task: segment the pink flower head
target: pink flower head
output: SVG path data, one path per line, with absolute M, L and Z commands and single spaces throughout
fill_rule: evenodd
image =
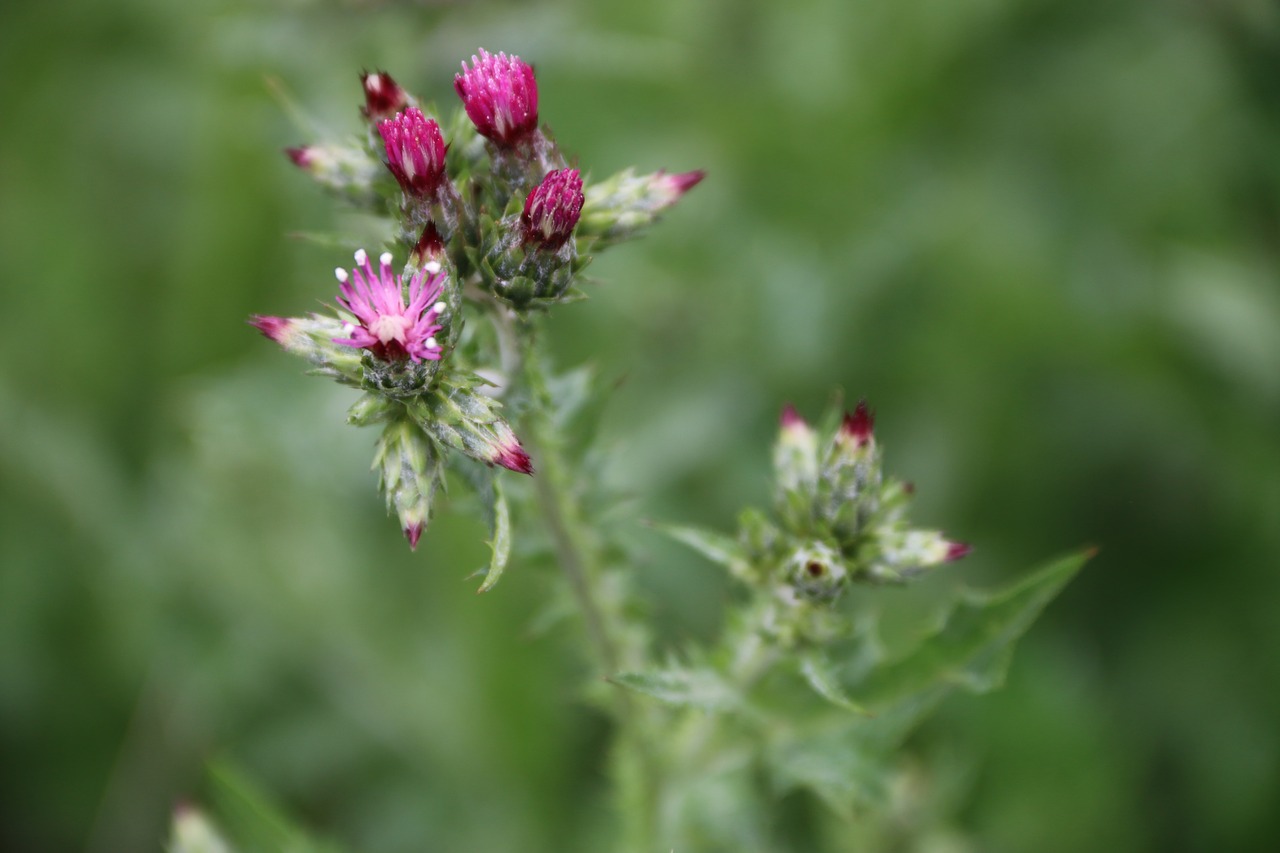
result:
M 372 121 L 378 122 L 388 119 L 409 106 L 409 97 L 390 75 L 384 72 L 375 72 L 361 74 L 362 85 L 365 95 L 366 103 L 361 112 Z
M 582 180 L 576 168 L 550 171 L 542 181 L 527 197 L 521 217 L 524 240 L 551 251 L 557 250 L 567 242 L 580 217 L 584 199 Z
M 384 141 L 388 167 L 406 193 L 417 196 L 433 195 L 444 176 L 446 148 L 438 123 L 428 118 L 417 108 L 411 107 L 378 125 L 378 130 Z
M 432 273 L 422 270 L 415 274 L 408 287 L 408 304 L 405 303 L 401 276 L 392 274 L 390 252 L 381 255 L 379 270 L 375 272 L 364 249 L 355 253 L 356 266 L 349 272 L 340 268 L 334 271 L 340 285 L 339 305 L 358 318 L 359 325 L 349 323 L 344 329 L 349 337 L 334 339 L 334 343 L 368 350 L 384 362 L 403 361 L 406 357 L 416 362 L 441 359 L 441 348 L 435 336 L 443 327 L 436 322 L 446 308 L 445 303 L 438 301 L 446 275 L 438 271 Z
M 517 57 L 500 53 L 495 56 L 481 49 L 477 57 L 473 55 L 471 69 L 463 62 L 461 73 L 455 76 L 454 85 L 468 115 L 480 134 L 501 146 L 514 146 L 538 128 L 538 95 L 533 69 Z

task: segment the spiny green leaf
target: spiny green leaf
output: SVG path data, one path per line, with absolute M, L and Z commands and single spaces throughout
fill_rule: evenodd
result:
M 817 654 L 805 657 L 800 664 L 799 670 L 801 674 L 817 694 L 839 708 L 864 716 L 868 714 L 867 710 L 845 695 L 827 661 Z
M 847 819 L 852 818 L 854 808 L 862 804 L 873 803 L 883 799 L 885 774 L 881 756 L 863 749 L 850 724 L 846 723 L 834 727 L 771 740 L 766 750 L 765 759 L 774 789 L 779 795 L 795 787 L 807 788 L 819 796 L 835 811 Z
M 492 552 L 491 561 L 483 582 L 477 592 L 483 593 L 492 589 L 501 577 L 509 559 L 511 546 L 509 510 L 499 480 L 492 477 L 493 504 L 491 536 L 489 542 Z
M 610 682 L 656 698 L 673 705 L 696 708 L 709 711 L 726 711 L 741 707 L 741 697 L 732 686 L 724 682 L 719 674 L 711 670 L 671 667 L 666 669 L 647 672 L 631 672 L 618 674 L 608 678 Z
M 741 575 L 747 571 L 749 561 L 741 546 L 734 538 L 708 530 L 686 526 L 662 524 L 653 524 L 654 528 L 675 540 L 690 547 L 711 561 L 726 567 L 733 575 Z
M 863 704 L 873 709 L 882 708 L 938 685 L 949 686 L 960 685 L 977 692 L 988 690 L 1002 683 L 1013 644 L 1026 630 L 1043 609 L 1091 556 L 1091 552 L 1081 552 L 1058 560 L 1002 590 L 992 593 L 968 593 L 948 615 L 942 626 L 907 654 L 873 669 L 859 685 L 845 688 Z

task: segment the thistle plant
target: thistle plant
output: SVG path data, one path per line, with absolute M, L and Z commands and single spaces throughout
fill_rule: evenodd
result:
M 384 71 L 362 76 L 364 132 L 349 140 L 317 140 L 285 152 L 326 191 L 378 218 L 383 227 L 380 245 L 356 247 L 335 271 L 338 289 L 328 312 L 296 317 L 254 316 L 252 325 L 319 374 L 354 389 L 348 422 L 380 431 L 372 461 L 387 505 L 412 549 L 425 544 L 450 471 L 481 500 L 492 552 L 479 589 L 493 590 L 524 530 L 511 519 L 540 517 L 586 637 L 596 678 L 587 694 L 614 722 L 610 766 L 619 817 L 615 850 L 757 850 L 916 847 L 932 829 L 886 818 L 920 804 L 896 802 L 902 740 L 953 686 L 984 690 L 1001 679 L 1012 644 L 1085 559 L 1066 557 L 995 593 L 962 592 L 940 613 L 921 614 L 922 628 L 911 641 L 887 646 L 877 632 L 877 615 L 887 597 L 969 553 L 969 545 L 909 520 L 912 486 L 886 473 L 872 410 L 864 400 L 844 414 L 836 407 L 812 425 L 791 405 L 783 406 L 773 454 L 774 488 L 768 509 L 745 509 L 732 533 L 659 522 L 652 526 L 723 567 L 739 586 L 720 637 L 710 645 L 663 649 L 635 605 L 629 548 L 618 536 L 581 448 L 567 448 L 562 429 L 591 394 L 587 373 L 552 369 L 540 340 L 542 318 L 586 296 L 581 273 L 595 254 L 641 234 L 703 179 L 704 172 L 626 171 L 598 180 L 574 167 L 539 122 L 539 93 L 533 69 L 518 57 L 478 51 L 453 79 L 461 104 L 447 117 L 409 93 Z M 792 790 L 805 790 L 831 807 L 820 831 L 787 823 L 775 804 Z M 188 850 L 189 819 L 173 848 Z

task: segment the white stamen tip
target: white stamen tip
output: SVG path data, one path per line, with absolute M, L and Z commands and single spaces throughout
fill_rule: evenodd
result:
M 343 324 L 342 329 L 343 333 L 349 336 L 353 333 L 356 328 L 354 324 L 348 322 Z
M 341 283 L 346 283 L 349 277 L 347 271 L 339 267 L 340 268 L 335 268 L 334 273 L 336 279 Z
M 392 256 L 390 252 L 385 252 L 380 255 L 379 261 L 383 265 L 390 266 L 392 260 Z
M 438 315 L 442 315 L 446 311 L 448 306 L 445 302 L 441 301 L 434 304 L 432 310 Z
M 354 254 L 354 259 L 357 264 L 362 266 L 367 263 L 368 257 L 364 249 L 359 249 Z
M 423 265 L 423 269 L 428 273 L 433 275 L 439 273 L 442 268 L 441 264 L 437 261 L 432 260 Z
M 439 349 L 440 347 L 435 337 L 433 336 L 427 338 L 425 344 L 428 349 Z

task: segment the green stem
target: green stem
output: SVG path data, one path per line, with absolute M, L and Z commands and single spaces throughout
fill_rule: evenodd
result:
M 606 676 L 620 672 L 627 664 L 616 632 L 622 629 L 625 619 L 615 601 L 599 594 L 600 556 L 574 494 L 574 481 L 558 437 L 554 434 L 550 414 L 553 405 L 530 326 L 522 325 L 514 330 L 519 341 L 522 373 L 531 397 L 523 438 L 538 468 L 533 479 L 540 509 L 550 531 L 556 555 L 582 616 L 597 662 Z M 636 851 L 652 851 L 656 830 L 660 775 L 646 714 L 626 689 L 618 687 L 613 694 L 620 750 L 629 750 L 639 778 L 621 793 L 623 803 L 635 806 L 628 834 Z M 512 331 L 499 329 L 500 336 Z

